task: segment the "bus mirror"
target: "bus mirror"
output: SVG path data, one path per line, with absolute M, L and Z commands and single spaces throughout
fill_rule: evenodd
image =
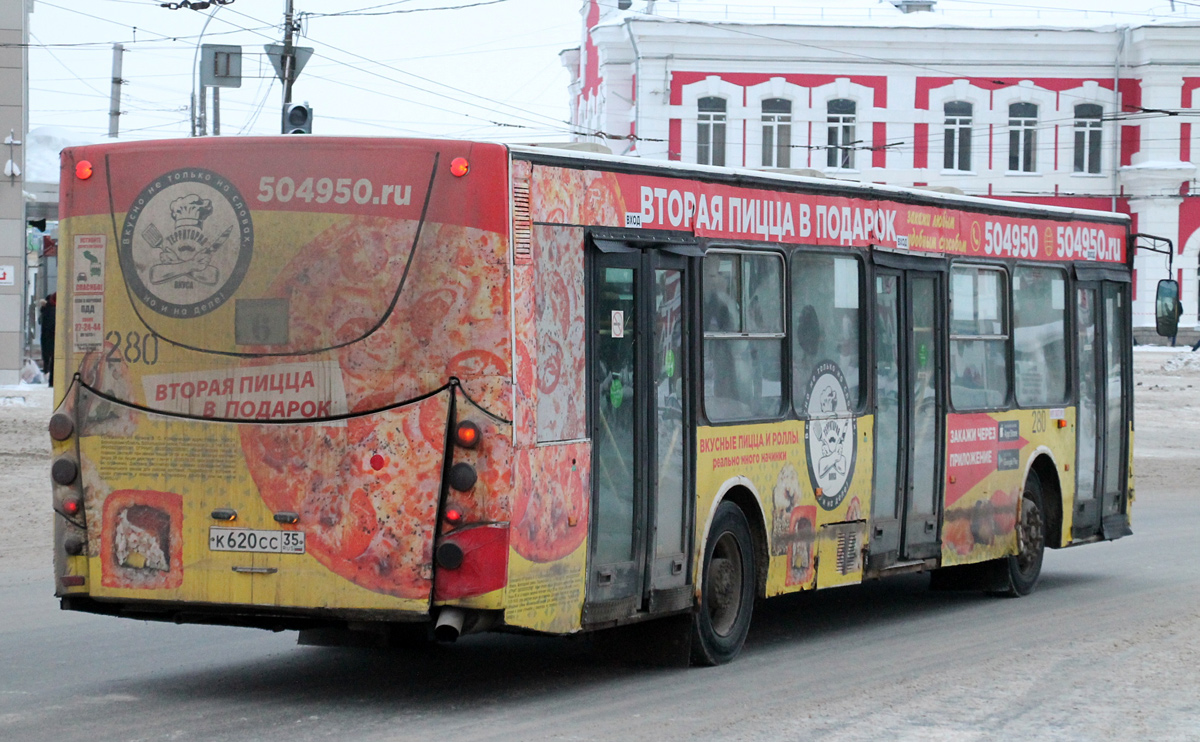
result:
M 1181 308 L 1179 302 L 1179 285 L 1177 281 L 1166 279 L 1158 282 L 1156 297 L 1156 329 L 1159 336 L 1170 337 L 1176 336 Z

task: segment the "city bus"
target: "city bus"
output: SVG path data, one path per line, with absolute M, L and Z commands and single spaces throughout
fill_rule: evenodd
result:
M 933 586 L 1025 595 L 1037 584 L 1045 547 L 1063 548 L 1130 535 L 1132 479 L 1131 282 L 1134 241 L 1128 217 L 773 172 L 682 165 L 559 148 L 436 140 L 300 136 L 119 143 L 69 148 L 62 153 L 58 384 L 51 423 L 56 593 L 64 609 L 150 620 L 301 630 L 301 640 L 341 633 L 454 639 L 469 632 L 514 631 L 564 635 L 663 620 L 696 665 L 729 662 L 742 648 L 757 599 L 927 571 Z

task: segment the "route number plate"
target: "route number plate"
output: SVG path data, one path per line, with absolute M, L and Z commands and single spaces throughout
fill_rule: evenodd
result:
M 216 527 L 210 527 L 209 540 L 209 551 L 221 551 L 297 554 L 305 554 L 305 533 L 300 531 L 290 531 L 239 529 Z

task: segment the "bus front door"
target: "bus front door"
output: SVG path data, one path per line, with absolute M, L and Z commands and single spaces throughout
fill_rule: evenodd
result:
M 1100 424 L 1100 413 L 1104 408 L 1103 385 L 1099 383 L 1103 373 L 1100 350 L 1101 345 L 1098 296 L 1099 284 L 1079 283 L 1076 289 L 1076 311 L 1075 324 L 1077 336 L 1076 350 L 1078 393 L 1078 401 L 1076 417 L 1077 439 L 1075 506 L 1072 521 L 1072 539 L 1088 538 L 1098 533 L 1100 522 L 1100 500 L 1097 496 L 1101 478 L 1098 474 L 1099 448 L 1103 441 L 1103 430 Z
M 884 569 L 897 563 L 931 558 L 939 553 L 938 525 L 941 497 L 940 457 L 943 421 L 943 368 L 939 325 L 940 273 L 878 269 L 875 278 L 875 317 L 876 399 L 873 500 L 869 563 L 870 569 Z
M 584 623 L 594 625 L 617 621 L 641 612 L 662 613 L 690 607 L 692 597 L 686 555 L 690 551 L 688 498 L 690 436 L 687 335 L 690 291 L 684 257 L 605 241 L 603 249 L 591 252 L 589 375 L 593 464 L 589 566 Z
M 1111 281 L 1078 283 L 1076 289 L 1076 354 L 1078 383 L 1076 481 L 1075 507 L 1072 520 L 1072 538 L 1078 540 L 1094 537 L 1114 538 L 1129 533 L 1126 518 L 1128 411 L 1127 376 L 1127 285 Z

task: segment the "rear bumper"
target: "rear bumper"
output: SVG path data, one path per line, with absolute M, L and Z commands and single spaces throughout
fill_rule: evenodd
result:
M 432 620 L 429 612 L 385 610 L 325 609 L 291 609 L 272 606 L 235 605 L 119 600 L 99 600 L 83 593 L 60 596 L 60 609 L 143 620 L 187 624 L 219 625 L 266 629 L 276 631 L 339 627 L 349 622 L 407 623 L 421 623 Z

